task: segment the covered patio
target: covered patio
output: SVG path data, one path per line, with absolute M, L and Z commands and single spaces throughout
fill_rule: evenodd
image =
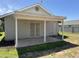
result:
M 26 46 L 24 47 L 29 46 L 30 46 L 38 44 L 48 43 L 51 42 L 62 41 L 61 39 L 57 39 L 56 37 L 46 37 L 46 42 L 44 42 L 44 38 L 42 37 L 38 37 L 40 38 L 32 38 L 20 39 L 18 40 L 19 44 L 18 42 L 18 47 L 23 46 L 21 47 Z M 22 43 L 23 43 L 23 44 L 22 45 Z
M 54 38 L 56 37 L 51 37 L 47 36 L 47 27 L 46 29 L 47 22 L 57 22 L 57 23 L 61 22 L 62 24 L 62 35 L 63 33 L 63 29 L 64 31 L 63 25 L 64 17 L 60 16 L 37 16 L 27 15 L 20 13 L 16 13 L 15 16 L 16 14 L 15 21 L 15 47 L 20 47 L 29 46 L 33 45 L 46 43 L 50 42 L 54 42 L 63 40 L 64 38 L 63 34 L 62 37 L 62 39 Z M 37 22 L 42 21 L 43 23 L 43 32 L 44 30 L 43 36 L 37 37 L 32 37 L 21 39 L 19 39 L 19 31 L 18 24 L 18 20 L 24 20 L 28 21 L 26 20 L 33 21 L 39 21 Z M 58 31 L 58 28 L 57 29 Z

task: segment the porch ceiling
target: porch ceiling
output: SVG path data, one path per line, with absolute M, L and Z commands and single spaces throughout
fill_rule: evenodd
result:
M 28 20 L 26 19 L 31 20 L 38 20 L 45 21 L 43 20 L 50 21 L 62 21 L 66 18 L 62 16 L 39 16 L 27 15 L 21 13 L 17 13 L 15 14 L 17 19 L 21 19 Z

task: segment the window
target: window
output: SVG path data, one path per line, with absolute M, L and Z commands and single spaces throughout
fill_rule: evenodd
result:
M 71 27 L 71 25 L 67 25 L 70 27 Z
M 35 7 L 35 10 L 38 11 L 39 11 L 39 7 Z

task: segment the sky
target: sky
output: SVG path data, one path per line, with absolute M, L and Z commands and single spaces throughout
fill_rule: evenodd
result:
M 42 4 L 43 6 L 44 7 L 51 13 L 58 16 L 63 16 L 67 18 L 67 20 L 78 20 L 79 18 L 79 0 L 44 0 Z M 40 3 L 41 0 L 0 0 L 0 15 L 10 12 L 14 11 L 15 10 L 22 9 L 20 8 L 26 7 L 33 4 Z

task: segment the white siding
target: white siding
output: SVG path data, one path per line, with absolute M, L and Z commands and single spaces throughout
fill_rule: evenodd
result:
M 57 35 L 58 31 L 58 23 L 56 22 L 47 22 L 47 29 L 46 27 L 47 31 L 47 35 Z
M 6 40 L 14 40 L 15 38 L 15 21 L 13 16 L 12 15 L 10 16 L 5 17 L 5 30 L 6 36 Z
M 44 36 L 44 22 L 42 21 L 29 21 L 23 20 L 19 20 L 18 23 L 18 31 L 19 39 L 27 38 L 31 37 L 30 30 L 30 23 L 34 23 L 32 22 L 36 23 L 40 23 L 40 36 Z M 58 30 L 57 32 L 58 27 L 57 29 L 57 23 L 55 22 L 47 22 L 47 27 L 46 25 L 47 29 L 47 35 L 57 35 L 57 34 Z
M 28 9 L 24 9 L 24 10 L 18 12 L 21 13 L 30 15 L 34 15 L 38 16 L 36 15 L 41 16 L 50 16 L 48 13 L 39 6 L 35 6 L 33 7 Z M 37 12 L 35 9 L 35 7 L 38 7 L 39 9 Z
M 30 21 L 22 20 L 18 20 L 18 34 L 19 38 L 18 36 L 19 39 L 31 37 L 30 34 L 30 24 L 31 22 L 35 22 L 40 23 L 40 36 L 43 36 L 44 34 L 44 21 Z M 5 19 L 5 28 L 6 36 L 6 40 L 14 40 L 15 38 L 15 21 L 13 17 L 14 16 L 7 16 Z M 58 23 L 56 22 L 47 22 L 47 26 L 46 24 L 47 30 L 47 35 L 57 35 L 58 30 L 57 26 L 58 28 Z
M 30 36 L 30 25 L 29 21 L 20 20 L 19 22 L 18 20 L 18 38 L 20 39 L 25 38 Z
M 30 30 L 30 23 L 40 23 L 40 36 L 41 36 L 45 35 L 43 33 L 44 31 L 43 30 L 44 26 L 43 28 L 43 22 L 39 21 L 30 21 L 22 20 L 18 20 L 18 33 L 19 39 L 26 38 L 27 38 L 31 37 Z

